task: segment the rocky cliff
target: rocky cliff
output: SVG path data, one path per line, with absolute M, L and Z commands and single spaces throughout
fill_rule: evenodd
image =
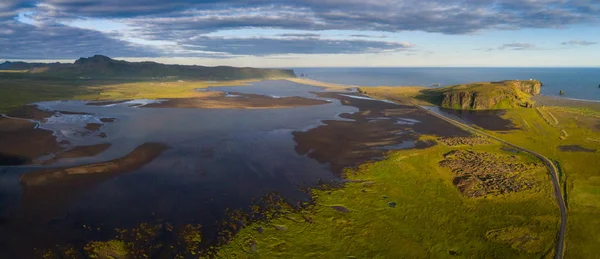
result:
M 529 80 L 525 81 L 519 80 L 516 80 L 512 81 L 504 81 L 508 86 L 512 86 L 521 91 L 529 94 L 533 96 L 538 95 L 539 95 L 541 90 L 542 84 L 540 81 L 536 80 Z
M 429 96 L 433 96 L 433 99 L 438 100 L 438 103 L 442 108 L 472 110 L 482 110 L 507 109 L 521 106 L 524 107 L 530 107 L 533 103 L 530 99 L 531 96 L 539 94 L 542 85 L 540 81 L 534 80 L 529 81 L 512 81 L 492 82 L 478 83 L 454 86 L 431 90 L 427 90 Z

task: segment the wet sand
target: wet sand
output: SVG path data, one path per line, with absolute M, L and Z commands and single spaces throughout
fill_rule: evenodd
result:
M 77 158 L 94 156 L 106 150 L 111 144 L 102 144 L 90 146 L 83 146 L 75 147 L 65 152 L 68 147 L 68 142 L 59 142 L 53 132 L 54 131 L 39 128 L 36 122 L 30 121 L 29 119 L 0 117 L 0 166 L 12 166 L 32 164 L 51 164 L 63 158 Z M 26 106 L 11 115 L 19 115 L 40 121 L 48 117 L 41 117 L 47 115 L 49 116 L 54 113 L 41 110 L 34 106 Z M 89 123 L 84 128 L 92 133 L 97 132 L 102 126 L 102 124 L 96 123 Z M 84 113 L 60 112 L 64 114 L 73 114 L 90 115 Z M 42 157 L 56 155 L 48 160 L 42 160 Z
M 600 102 L 577 100 L 570 99 L 550 96 L 539 95 L 532 97 L 532 100 L 535 101 L 537 106 L 558 106 L 578 108 L 583 108 L 600 109 Z
M 36 120 L 41 120 L 49 117 L 53 115 L 54 113 L 55 112 L 41 110 L 35 105 L 27 105 L 22 107 L 11 110 L 7 115 L 7 116 L 17 118 Z
M 106 106 L 110 105 L 121 104 L 130 101 L 132 101 L 132 99 L 126 99 L 126 100 L 108 101 L 96 101 L 87 103 L 86 105 L 93 106 Z
M 285 80 L 301 84 L 310 85 L 320 87 L 326 90 L 330 91 L 334 91 L 338 92 L 343 91 L 352 91 L 358 88 L 360 86 L 349 85 L 345 85 L 332 83 L 319 81 L 306 78 L 288 78 Z
M 87 130 L 94 132 L 99 130 L 102 126 L 102 124 L 98 123 L 88 123 L 84 128 Z
M 37 186 L 50 184 L 65 181 L 75 180 L 82 175 L 93 174 L 116 174 L 128 172 L 136 170 L 140 168 L 151 161 L 168 148 L 166 145 L 157 143 L 148 143 L 140 146 L 126 156 L 118 159 L 102 163 L 79 166 L 60 169 L 49 169 L 32 172 L 22 175 L 20 179 L 24 186 Z
M 357 107 L 361 111 L 351 114 L 343 114 L 339 117 L 355 121 L 346 121 L 332 120 L 324 121 L 325 125 L 303 132 L 294 132 L 294 139 L 297 143 L 296 150 L 299 154 L 315 159 L 321 163 L 328 164 L 335 173 L 342 174 L 345 167 L 353 167 L 384 156 L 387 151 L 397 148 L 425 148 L 434 144 L 430 142 L 410 143 L 418 139 L 419 134 L 435 135 L 440 137 L 461 136 L 467 136 L 471 134 L 413 106 L 401 105 L 379 101 L 352 98 L 331 92 L 333 93 L 317 93 L 319 97 L 339 99 L 345 105 Z
M 63 148 L 57 141 L 52 131 L 36 128 L 36 123 L 25 120 L 0 117 L 0 165 L 21 165 L 33 163 L 36 158 L 58 152 Z
M 230 93 L 230 96 L 234 95 L 235 97 L 229 97 L 222 93 L 210 95 L 205 97 L 189 98 L 169 99 L 163 102 L 149 104 L 142 107 L 155 108 L 193 108 L 216 109 L 254 109 L 277 108 L 288 108 L 304 106 L 318 105 L 327 104 L 327 101 L 300 97 L 288 97 L 276 98 L 268 96 L 252 94 Z
M 112 146 L 110 143 L 103 143 L 101 144 L 85 146 L 77 146 L 64 152 L 58 154 L 53 158 L 43 162 L 44 165 L 48 165 L 60 160 L 65 159 L 81 158 L 88 157 L 93 157 L 98 155 L 105 151 Z

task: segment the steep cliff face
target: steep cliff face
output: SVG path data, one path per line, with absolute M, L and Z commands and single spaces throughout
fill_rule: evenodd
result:
M 542 84 L 540 81 L 536 80 L 520 81 L 522 80 L 516 81 L 517 80 L 513 81 L 504 81 L 507 85 L 515 87 L 519 90 L 523 92 L 527 93 L 533 96 L 538 95 L 539 95 L 541 90 Z
M 440 106 L 444 108 L 470 110 L 482 110 L 507 109 L 522 106 L 529 107 L 532 103 L 529 98 L 540 93 L 541 82 L 534 80 L 529 81 L 508 81 L 485 83 L 478 83 L 454 86 L 433 90 L 428 94 L 435 93 L 439 94 Z
M 445 108 L 455 109 L 472 110 L 477 110 L 500 109 L 516 107 L 510 102 L 513 98 L 510 94 L 504 93 L 485 94 L 474 92 L 454 92 L 450 93 L 444 93 L 442 98 L 442 102 L 441 106 Z

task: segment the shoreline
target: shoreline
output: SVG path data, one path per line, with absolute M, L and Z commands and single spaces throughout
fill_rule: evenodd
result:
M 537 102 L 542 102 L 542 105 L 553 106 L 569 106 L 567 107 L 577 106 L 579 107 L 589 105 L 596 106 L 598 107 L 590 107 L 600 109 L 600 100 L 595 100 L 575 98 L 571 98 L 555 96 L 541 94 L 532 97 L 532 101 L 533 100 Z M 416 87 L 414 86 L 406 86 L 402 85 L 392 86 L 366 86 L 348 85 L 326 82 L 313 79 L 303 78 L 295 78 L 291 79 L 287 79 L 288 81 L 315 86 L 322 87 L 328 90 L 334 90 L 342 88 L 350 89 L 355 88 L 369 88 L 388 87 L 392 88 L 399 87 Z M 425 88 L 429 88 L 431 87 L 425 86 L 419 86 Z
M 587 108 L 596 109 L 600 110 L 600 101 L 592 100 L 588 100 L 569 98 L 565 98 L 552 96 L 542 95 L 532 96 L 531 100 L 535 101 L 537 105 L 535 106 L 559 106 L 577 108 Z

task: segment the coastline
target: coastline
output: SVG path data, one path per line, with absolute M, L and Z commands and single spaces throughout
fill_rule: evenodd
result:
M 555 96 L 538 95 L 531 98 L 532 100 L 536 102 L 538 106 L 557 106 L 577 108 L 585 108 L 600 109 L 600 100 L 589 100 L 570 98 L 557 97 Z
M 298 214 L 289 214 L 294 218 L 279 217 L 267 222 L 242 222 L 242 234 L 226 241 L 232 241 L 238 247 L 258 251 L 258 246 L 263 256 L 278 249 L 268 250 L 281 244 L 253 235 L 255 231 L 282 240 L 301 250 L 303 245 L 313 246 L 301 235 L 308 227 L 313 232 L 327 230 L 321 233 L 337 233 L 337 227 L 344 227 L 346 237 L 355 237 L 363 234 L 365 225 L 367 229 L 408 229 L 426 238 L 431 229 L 415 227 L 423 219 L 413 217 L 409 227 L 401 222 L 392 226 L 369 225 L 372 219 L 360 216 L 374 211 L 387 222 L 399 217 L 403 218 L 439 210 L 440 215 L 454 215 L 457 225 L 464 224 L 467 229 L 475 229 L 468 234 L 478 241 L 484 234 L 487 238 L 475 252 L 458 241 L 451 246 L 441 246 L 442 250 L 423 250 L 437 255 L 460 254 L 477 258 L 477 251 L 487 251 L 496 249 L 499 253 L 513 258 L 524 253 L 549 253 L 545 247 L 554 236 L 550 228 L 518 229 L 508 217 L 507 224 L 478 229 L 470 227 L 465 222 L 478 219 L 491 213 L 487 206 L 497 208 L 496 200 L 472 200 L 456 195 L 456 186 L 447 184 L 454 175 L 439 167 L 437 158 L 442 160 L 450 151 L 475 149 L 482 153 L 490 153 L 508 155 L 499 143 L 479 142 L 464 135 L 451 125 L 439 125 L 446 122 L 430 116 L 409 100 L 410 96 L 391 97 L 396 93 L 387 87 L 375 87 L 368 93 L 360 89 L 352 94 L 346 94 L 354 87 L 302 79 L 291 82 L 316 86 L 324 88 L 325 92 L 311 93 L 325 99 L 338 99 L 344 105 L 357 107 L 359 112 L 342 114 L 338 117 L 348 121 L 327 120 L 317 127 L 293 134 L 297 153 L 331 166 L 332 170 L 342 177 L 347 184 L 327 190 L 311 190 L 317 204 Z M 108 162 L 38 171 L 25 175 L 20 179 L 22 185 L 30 190 L 50 190 L 49 186 L 64 186 L 71 183 L 123 174 L 139 165 L 136 161 L 122 157 Z M 539 190 L 547 190 L 548 183 L 540 181 L 536 188 L 524 196 L 511 194 L 506 197 L 520 201 L 521 205 L 513 208 L 506 204 L 498 215 L 529 214 L 521 208 L 542 201 Z M 526 249 L 506 250 L 491 233 L 506 233 L 513 235 L 523 233 L 536 238 L 528 241 L 534 249 L 530 251 Z M 206 108 L 206 98 L 174 98 L 177 108 Z M 80 147 L 64 152 L 64 156 L 93 155 L 109 147 L 105 145 Z M 413 193 L 417 193 L 426 198 L 427 203 L 401 194 L 399 186 L 404 186 L 410 181 Z M 429 201 L 445 201 L 448 197 L 452 198 L 453 206 L 441 202 L 423 210 L 394 210 L 397 205 L 406 208 L 433 204 Z M 215 101 L 238 102 L 241 95 L 229 96 L 227 91 L 217 95 Z M 535 208 L 536 214 L 543 210 L 546 217 L 553 218 L 551 202 Z M 362 257 L 372 257 L 378 251 L 369 251 L 367 246 L 351 252 Z M 524 127 L 499 132 L 502 139 L 516 132 L 527 132 Z M 538 119 L 535 109 L 518 108 L 511 112 L 532 114 Z M 240 250 L 229 250 L 231 246 L 220 246 L 220 252 L 234 256 Z M 562 98 L 539 96 L 549 104 L 555 103 Z M 247 99 L 253 99 L 261 105 L 266 104 L 253 94 L 246 94 Z M 578 131 L 567 128 L 570 138 L 568 142 L 577 137 Z M 470 210 L 469 206 L 486 207 L 477 214 Z M 590 103 L 585 101 L 570 100 L 565 105 Z M 548 107 L 559 119 L 561 115 L 556 107 Z M 399 166 L 408 177 L 402 178 L 396 173 Z M 439 183 L 431 189 L 423 188 L 424 183 Z M 266 95 L 266 99 L 276 102 L 285 100 Z M 437 219 L 425 225 L 434 226 L 445 219 Z M 395 237 L 387 237 L 376 242 L 383 244 Z M 540 170 L 535 177 L 542 179 L 546 174 Z M 336 218 L 336 224 L 327 224 L 329 218 Z M 24 121 L 12 121 L 8 118 L 0 118 L 21 125 Z M 358 222 L 357 227 L 342 222 Z M 322 255 L 336 251 L 324 249 Z M 406 238 L 405 242 L 412 244 L 415 240 Z M 457 235 L 448 230 L 447 235 L 451 237 Z M 530 123 L 536 127 L 544 127 L 539 123 Z M 467 144 L 455 144 L 467 139 Z M 304 217 L 306 222 L 295 221 Z M 442 245 L 444 241 L 432 240 Z M 491 130 L 482 126 L 481 131 Z M 544 107 L 539 109 L 550 114 Z M 33 111 L 24 115 L 33 116 Z M 424 170 L 432 174 L 423 175 Z M 378 97 L 377 92 L 386 94 Z M 465 211 L 455 215 L 455 211 Z M 102 240 L 94 243 L 102 245 Z M 415 152 L 421 155 L 414 157 Z

